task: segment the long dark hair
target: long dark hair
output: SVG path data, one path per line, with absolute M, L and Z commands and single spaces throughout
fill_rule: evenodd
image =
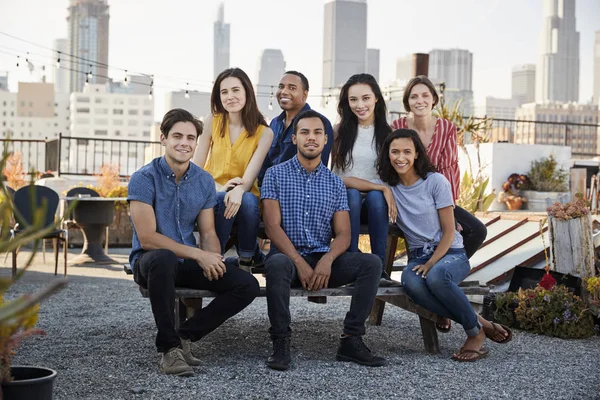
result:
M 386 105 L 379 86 L 375 78 L 371 74 L 362 73 L 351 76 L 343 86 L 340 93 L 340 98 L 337 109 L 340 119 L 336 138 L 333 145 L 333 156 L 332 165 L 343 171 L 350 167 L 353 163 L 352 156 L 352 151 L 358 135 L 358 119 L 351 109 L 349 103 L 348 92 L 351 86 L 358 84 L 366 84 L 370 86 L 377 100 L 374 110 L 374 138 L 375 148 L 378 154 L 386 138 L 392 131 L 386 120 L 387 110 Z
M 409 129 L 398 129 L 393 132 L 386 138 L 378 156 L 377 165 L 377 172 L 382 181 L 391 186 L 395 186 L 400 183 L 400 179 L 390 160 L 389 153 L 392 141 L 401 138 L 407 138 L 412 139 L 417 157 L 414 162 L 414 167 L 417 175 L 424 179 L 426 179 L 428 173 L 437 171 L 436 167 L 432 164 L 427 155 L 426 149 L 416 131 Z
M 224 138 L 225 132 L 225 124 L 228 114 L 223 105 L 220 98 L 220 85 L 225 78 L 232 77 L 238 78 L 241 82 L 246 94 L 246 102 L 242 110 L 242 123 L 249 137 L 254 135 L 260 125 L 268 126 L 264 117 L 258 108 L 254 90 L 250 80 L 246 73 L 241 68 L 229 68 L 220 73 L 217 77 L 213 86 L 211 97 L 211 111 L 212 115 L 221 114 L 223 118 L 220 128 L 220 136 Z

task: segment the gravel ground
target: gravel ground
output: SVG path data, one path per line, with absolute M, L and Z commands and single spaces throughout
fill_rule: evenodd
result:
M 489 358 L 472 363 L 456 363 L 449 358 L 464 340 L 464 332 L 455 325 L 449 334 L 440 335 L 441 354 L 429 355 L 424 352 L 418 317 L 395 307 L 386 307 L 382 327 L 368 326 L 366 340 L 372 350 L 388 359 L 388 366 L 372 368 L 334 361 L 343 318 L 349 306 L 349 298 L 329 298 L 326 305 L 310 303 L 299 297 L 291 300 L 294 335 L 292 341 L 293 368 L 286 372 L 271 371 L 263 364 L 271 351 L 265 298 L 260 298 L 213 333 L 195 344 L 194 353 L 205 362 L 195 369 L 196 375 L 190 379 L 160 375 L 158 367 L 159 357 L 154 346 L 155 327 L 148 300 L 141 297 L 134 282 L 116 267 L 92 274 L 71 268 L 68 287 L 45 302 L 41 307 L 39 325 L 49 335 L 27 339 L 18 351 L 14 364 L 47 366 L 59 371 L 54 386 L 55 399 L 223 399 L 227 398 L 262 399 L 527 399 L 600 399 L 600 337 L 569 341 L 516 331 L 510 344 L 500 345 L 489 342 Z M 44 272 L 35 268 L 14 288 L 13 294 L 35 291 L 51 278 L 47 262 Z

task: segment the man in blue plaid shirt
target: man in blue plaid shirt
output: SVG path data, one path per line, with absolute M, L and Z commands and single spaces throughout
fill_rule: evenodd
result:
M 317 291 L 324 288 L 354 283 L 354 292 L 349 310 L 344 321 L 344 327 L 336 357 L 339 361 L 350 361 L 369 366 L 385 366 L 385 359 L 372 354 L 362 340 L 365 330 L 365 323 L 374 302 L 382 270 L 381 260 L 376 255 L 346 252 L 350 243 L 350 225 L 346 189 L 342 181 L 321 163 L 321 154 L 327 141 L 325 117 L 313 110 L 306 110 L 296 117 L 292 139 L 298 150 L 292 159 L 270 168 L 266 171 L 261 190 L 261 197 L 263 201 L 265 230 L 271 241 L 271 250 L 265 264 L 266 273 L 268 312 L 271 325 L 269 330 L 273 343 L 273 353 L 267 361 L 268 367 L 279 370 L 288 370 L 290 362 L 291 319 L 289 305 L 291 286 L 301 286 L 306 290 Z M 332 242 L 332 232 L 336 236 Z

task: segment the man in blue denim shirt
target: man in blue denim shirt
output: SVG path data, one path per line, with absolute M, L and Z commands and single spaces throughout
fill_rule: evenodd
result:
M 193 356 L 190 349 L 190 343 L 199 340 L 250 304 L 259 293 L 259 284 L 252 275 L 232 265 L 225 266 L 220 253 L 220 244 L 214 228 L 214 213 L 213 208 L 216 203 L 216 193 L 214 181 L 209 174 L 190 161 L 196 148 L 198 136 L 202 133 L 202 124 L 187 111 L 175 108 L 165 115 L 161 124 L 161 142 L 165 149 L 165 156 L 157 158 L 134 173 L 129 181 L 128 198 L 134 230 L 130 259 L 136 283 L 148 289 L 151 306 L 158 330 L 156 344 L 158 351 L 163 353 L 160 364 L 163 373 L 184 376 L 193 375 L 192 365 L 199 365 L 200 361 Z M 175 286 L 214 291 L 219 295 L 206 307 L 198 310 L 176 331 L 174 327 Z M 199 229 L 199 246 L 193 234 L 195 221 Z
M 295 71 L 286 71 L 280 80 L 276 94 L 277 101 L 283 112 L 271 121 L 270 126 L 274 134 L 274 138 L 261 170 L 258 175 L 258 185 L 262 187 L 262 182 L 267 169 L 290 159 L 296 155 L 297 149 L 292 140 L 294 121 L 299 113 L 311 109 L 309 105 L 306 103 L 309 89 L 309 84 L 307 79 L 302 73 Z M 327 139 L 321 158 L 324 165 L 327 166 L 332 144 L 333 146 L 333 131 L 331 123 L 323 116 L 325 124 L 325 132 Z
M 261 192 L 264 209 L 265 230 L 271 241 L 271 250 L 265 264 L 268 313 L 271 326 L 269 330 L 273 343 L 273 353 L 267 360 L 268 367 L 279 370 L 288 370 L 291 359 L 290 353 L 291 319 L 289 307 L 291 286 L 301 286 L 306 290 L 318 291 L 323 288 L 340 286 L 354 282 L 354 291 L 348 312 L 344 321 L 344 327 L 336 358 L 341 361 L 350 361 L 369 366 L 383 366 L 386 360 L 372 354 L 362 340 L 365 330 L 365 321 L 371 311 L 377 291 L 383 262 L 376 255 L 347 252 L 350 242 L 350 225 L 346 190 L 343 181 L 321 163 L 321 153 L 328 140 L 325 131 L 325 117 L 313 110 L 307 110 L 297 116 L 294 123 L 293 143 L 297 146 L 297 155 L 287 161 L 272 167 L 266 172 Z M 332 242 L 332 230 L 336 237 Z

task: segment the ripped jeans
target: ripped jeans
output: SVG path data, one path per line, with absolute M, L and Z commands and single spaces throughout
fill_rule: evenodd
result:
M 402 273 L 401 281 L 407 293 L 416 304 L 445 318 L 451 319 L 462 325 L 468 336 L 476 336 L 479 332 L 480 327 L 477 316 L 465 294 L 457 285 L 467 277 L 470 270 L 470 265 L 464 248 L 456 249 L 451 248 L 430 270 L 424 279 L 411 270 L 418 265 L 425 264 L 432 256 L 433 252 L 425 254 L 423 249 L 415 249 L 410 252 L 408 264 Z

